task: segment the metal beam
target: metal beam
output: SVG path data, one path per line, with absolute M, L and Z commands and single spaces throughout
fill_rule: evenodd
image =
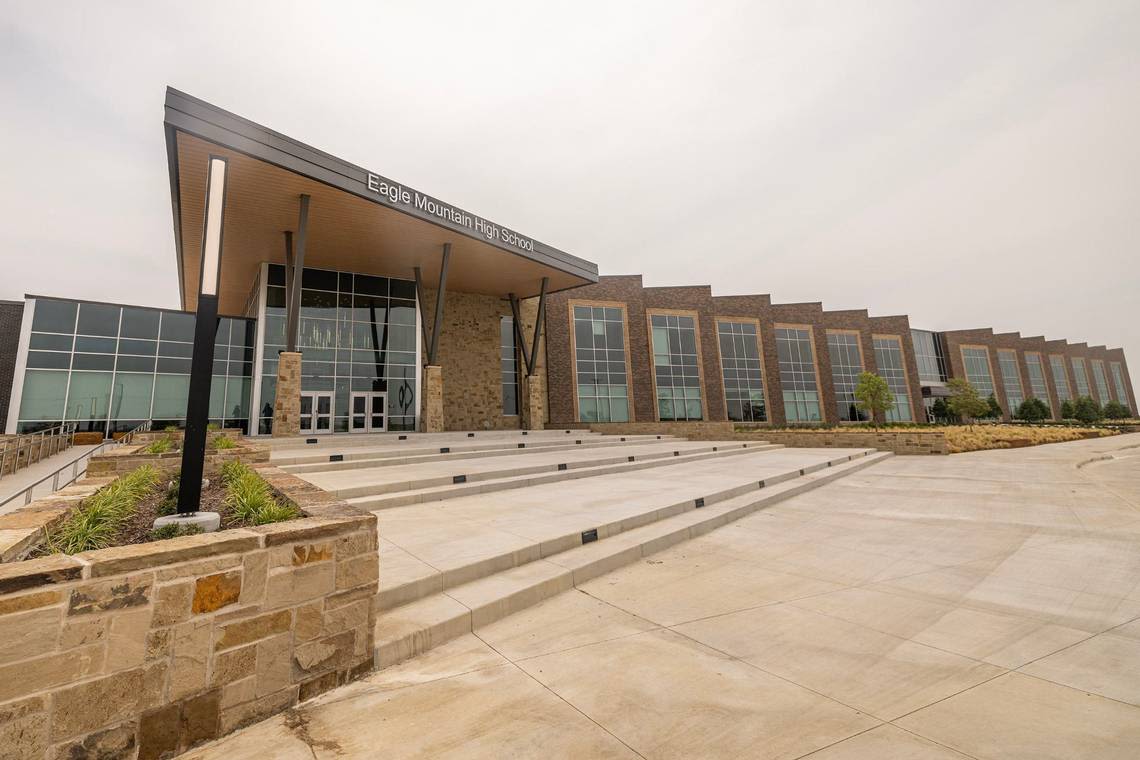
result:
M 291 302 L 293 289 L 294 265 L 293 231 L 284 231 L 285 247 L 285 282 L 287 320 L 286 324 L 289 325 L 289 315 L 291 312 Z M 290 344 L 287 337 L 286 344 L 286 350 L 291 351 L 295 351 L 295 344 Z
M 424 359 L 430 344 L 430 338 L 425 310 L 425 300 L 422 282 L 422 271 L 421 267 L 417 266 L 413 268 L 416 287 L 417 299 L 417 305 L 419 310 L 422 338 L 422 343 L 425 354 Z
M 544 320 L 547 288 L 549 284 L 549 277 L 543 277 L 541 284 L 539 301 L 532 347 L 528 360 L 527 371 L 528 377 L 534 374 L 537 357 L 538 346 Z
M 307 238 L 310 196 L 301 193 L 298 224 L 294 254 L 294 262 L 292 268 L 293 274 L 291 278 L 287 277 L 288 292 L 287 297 L 286 334 L 286 351 L 296 352 L 299 326 L 299 314 L 301 298 L 301 287 Z M 292 235 L 287 232 L 287 240 L 292 242 Z
M 525 339 L 522 332 L 522 326 L 518 299 L 515 293 L 509 293 L 508 296 L 512 312 L 514 332 L 517 349 L 522 353 L 524 368 L 527 368 L 529 372 L 530 361 Z
M 429 354 L 429 365 L 435 365 L 437 355 L 439 338 L 443 319 L 447 277 L 451 252 L 451 244 L 446 242 L 443 246 L 443 255 L 440 273 L 435 313 L 435 319 L 433 323 Z
M 537 352 L 542 328 L 544 321 L 546 296 L 549 279 L 544 276 L 541 285 L 535 328 L 530 350 L 528 351 L 522 328 L 519 304 L 516 294 L 509 292 L 508 297 L 512 312 L 516 342 L 523 358 L 523 363 L 528 377 L 534 374 L 537 361 Z

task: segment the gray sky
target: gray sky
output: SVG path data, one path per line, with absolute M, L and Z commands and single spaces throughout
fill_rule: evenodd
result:
M 18 298 L 27 292 L 177 307 L 171 213 L 162 124 L 164 87 L 168 84 L 598 264 L 604 274 L 643 273 L 647 285 L 711 284 L 717 294 L 769 292 L 776 301 L 822 300 L 826 308 L 869 308 L 872 314 L 908 313 L 914 326 L 936 329 L 987 327 L 1125 348 L 1137 372 L 1140 214 L 1140 2 L 792 2 L 342 3 L 79 3 L 3 0 L 0 21 L 0 132 L 6 152 L 0 187 L 0 298 Z

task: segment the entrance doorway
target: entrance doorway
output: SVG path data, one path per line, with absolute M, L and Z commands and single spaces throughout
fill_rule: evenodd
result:
M 300 393 L 300 434 L 317 434 L 330 433 L 332 429 L 333 403 L 333 393 L 324 391 L 314 392 L 304 392 Z
M 386 392 L 353 392 L 350 398 L 350 432 L 356 433 L 367 432 L 380 432 L 386 430 Z

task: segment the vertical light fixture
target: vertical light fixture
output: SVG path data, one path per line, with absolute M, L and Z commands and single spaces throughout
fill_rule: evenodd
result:
M 208 163 L 207 186 L 194 338 L 178 501 L 178 517 L 184 521 L 197 513 L 201 495 L 215 342 L 218 322 L 218 294 L 228 162 L 226 158 L 211 155 Z M 208 513 L 203 520 L 193 520 L 206 530 L 216 530 L 218 526 L 217 513 Z

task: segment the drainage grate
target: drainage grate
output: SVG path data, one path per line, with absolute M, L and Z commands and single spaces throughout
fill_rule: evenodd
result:
M 626 440 L 626 438 L 625 437 L 621 437 L 620 440 L 620 442 L 625 442 Z
M 467 482 L 467 475 L 454 475 L 453 478 L 453 484 L 459 484 Z
M 680 452 L 675 450 L 672 455 L 676 457 L 680 455 Z
M 575 440 L 575 444 L 579 445 L 582 444 L 582 440 Z
M 517 443 L 517 448 L 522 449 L 526 447 L 526 444 L 524 443 Z
M 560 472 L 561 471 L 567 470 L 567 464 L 565 463 L 560 463 L 562 464 L 558 464 L 557 468 Z
M 450 453 L 450 448 L 448 447 L 442 447 L 439 449 L 439 453 L 443 454 Z
M 700 497 L 695 499 L 695 508 L 701 508 L 705 506 L 705 497 Z
M 329 462 L 338 462 L 343 461 L 343 454 L 334 454 L 329 456 Z
M 717 452 L 718 451 L 718 447 L 715 446 L 711 448 L 713 452 Z
M 582 545 L 583 544 L 594 542 L 598 540 L 598 532 L 596 528 L 581 532 Z
M 398 438 L 398 440 L 407 440 L 407 435 L 399 435 Z
M 468 438 L 472 438 L 475 437 L 475 433 L 473 432 L 468 432 L 467 435 Z
M 316 438 L 309 438 L 304 442 L 307 444 L 316 444 L 320 441 Z
M 801 476 L 805 475 L 805 470 L 801 468 L 799 471 L 799 475 Z
M 530 432 L 525 430 L 520 433 L 524 436 L 528 435 L 528 432 Z
M 635 456 L 631 455 L 627 458 L 628 463 L 629 462 L 634 462 L 635 460 Z
M 758 488 L 763 489 L 766 485 L 764 480 L 760 480 L 762 481 L 758 481 Z

